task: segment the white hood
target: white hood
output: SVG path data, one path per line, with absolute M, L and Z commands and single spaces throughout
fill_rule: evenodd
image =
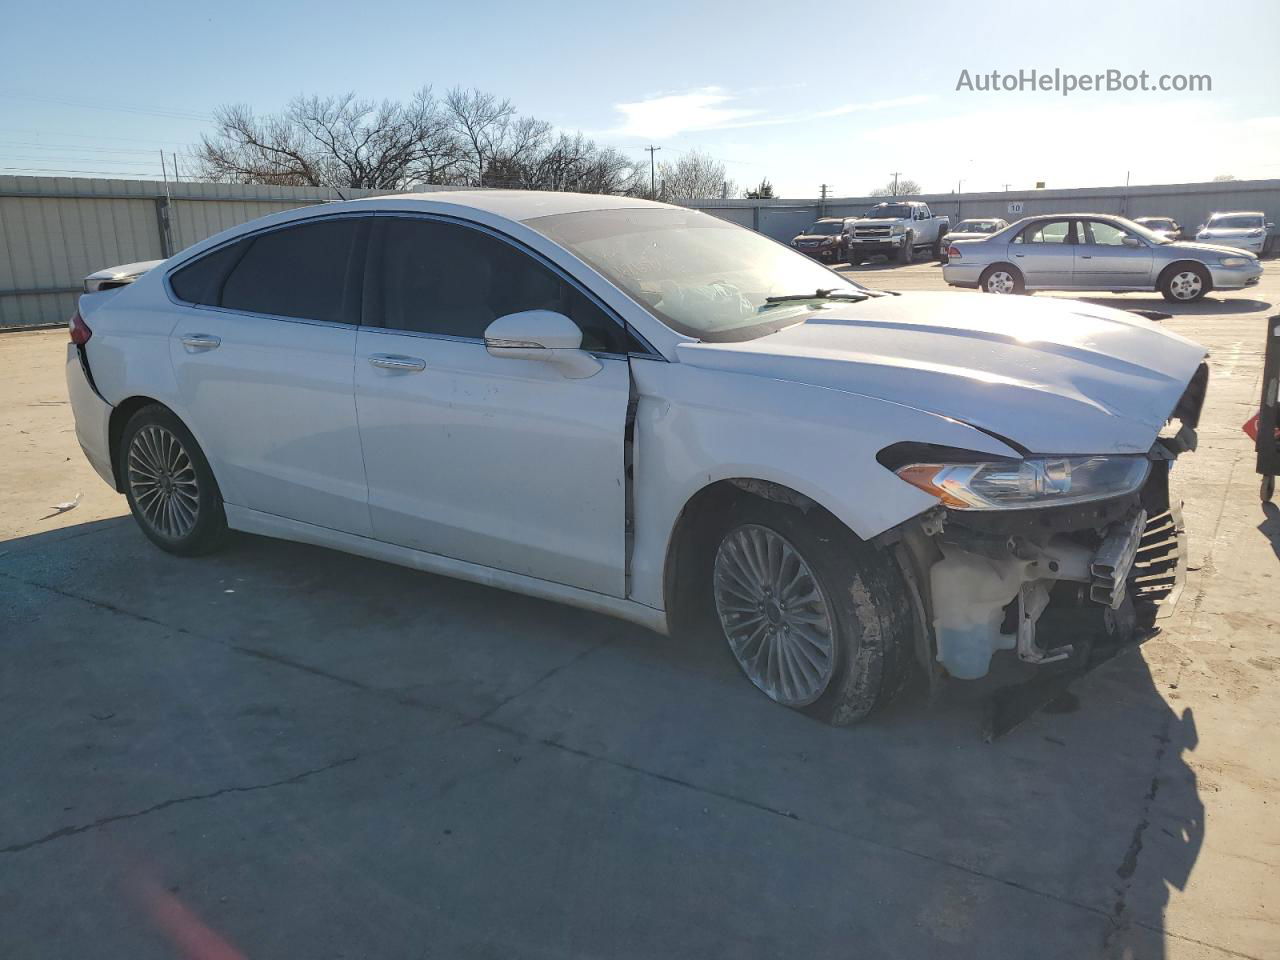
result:
M 823 307 L 801 322 L 759 339 L 738 343 L 687 343 L 677 348 L 680 363 L 811 384 L 891 401 L 958 420 L 1006 438 L 1036 454 L 1146 453 L 1207 352 L 1204 348 L 1134 314 L 1068 300 L 986 296 L 952 293 L 915 293 Z

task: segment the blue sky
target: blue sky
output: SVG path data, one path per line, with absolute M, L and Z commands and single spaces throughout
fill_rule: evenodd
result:
M 1002 0 L 900 4 L 704 3 L 437 3 L 231 2 L 194 5 L 148 2 L 105 8 L 80 0 L 10 6 L 0 51 L 0 174 L 54 169 L 157 177 L 160 149 L 180 152 L 196 139 L 216 105 L 240 101 L 268 113 L 296 94 L 354 91 L 371 98 L 404 98 L 423 84 L 477 86 L 512 99 L 520 110 L 627 150 L 641 160 L 645 143 L 661 144 L 660 160 L 697 148 L 726 161 L 728 174 L 742 187 L 768 175 L 783 196 L 813 196 L 824 181 L 839 195 L 866 193 L 898 169 L 932 191 L 1021 188 L 1043 179 L 1051 186 L 1186 181 L 1230 173 L 1242 178 L 1280 177 L 1280 1 L 1240 0 L 1230 3 Z M 1208 93 L 980 93 L 955 90 L 960 73 L 1056 68 L 1074 72 L 1208 73 L 1214 86 Z

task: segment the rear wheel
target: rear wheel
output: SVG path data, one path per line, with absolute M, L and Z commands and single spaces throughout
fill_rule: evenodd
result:
M 986 293 L 999 294 L 1021 294 L 1025 292 L 1025 285 L 1022 275 L 1016 268 L 1003 264 L 998 264 L 986 269 L 980 277 L 979 285 L 981 290 Z
M 1164 299 L 1173 302 L 1194 302 L 1199 300 L 1210 290 L 1210 279 L 1205 268 L 1197 264 L 1179 264 L 1169 269 L 1162 278 L 1160 290 Z
M 753 498 L 736 504 L 723 524 L 712 564 L 711 585 L 717 621 L 734 658 L 748 679 L 771 699 L 837 725 L 854 723 L 891 698 L 905 682 L 910 660 L 910 605 L 901 574 L 890 555 L 860 540 L 824 511 L 812 510 L 806 514 L 791 506 Z
M 190 432 L 172 412 L 158 404 L 144 407 L 133 415 L 125 426 L 120 445 L 120 471 L 131 512 L 146 536 L 162 549 L 178 555 L 198 555 L 215 549 L 221 542 L 227 530 L 222 498 L 206 459 Z

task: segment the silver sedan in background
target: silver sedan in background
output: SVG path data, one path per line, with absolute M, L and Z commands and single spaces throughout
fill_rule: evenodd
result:
M 1026 218 L 987 238 L 951 242 L 943 277 L 949 285 L 1007 294 L 1038 290 L 1065 290 L 1126 292 L 1158 290 L 1167 301 L 1195 302 L 1211 290 L 1239 290 L 1257 284 L 1263 271 L 1258 257 L 1230 246 L 1171 240 L 1123 217 L 1098 214 L 1052 214 Z

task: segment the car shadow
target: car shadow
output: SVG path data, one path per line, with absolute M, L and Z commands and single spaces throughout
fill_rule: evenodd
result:
M 1262 504 L 1262 510 L 1266 518 L 1257 528 L 1268 540 L 1278 559 L 1280 559 L 1280 506 L 1270 500 Z
M 1096 305 L 1129 310 L 1141 309 L 1181 316 L 1240 314 L 1269 311 L 1272 303 L 1251 299 L 1238 299 L 1209 296 L 1192 303 L 1181 303 L 1166 301 L 1161 296 L 1137 297 L 1127 294 L 1114 295 L 1095 295 L 1074 297 L 1080 301 Z M 1064 295 L 1070 291 L 1054 291 L 1055 294 Z
M 0 610 L 1 633 L 19 642 L 70 608 L 106 607 L 77 668 L 93 674 L 98 656 L 139 677 L 120 656 L 146 661 L 154 647 L 132 640 L 141 623 L 175 630 L 192 643 L 167 645 L 176 672 L 218 694 L 199 658 L 211 647 L 231 660 L 227 684 L 286 668 L 390 704 L 410 704 L 463 717 L 459 732 L 482 726 L 519 737 L 525 752 L 552 751 L 559 765 L 588 761 L 651 782 L 653 789 L 700 793 L 699 816 L 668 823 L 669 807 L 629 808 L 628 817 L 653 819 L 653 831 L 682 830 L 690 849 L 738 849 L 728 810 L 743 810 L 759 823 L 758 849 L 785 849 L 796 829 L 819 831 L 828 849 L 789 897 L 823 908 L 799 912 L 761 898 L 735 903 L 689 889 L 681 892 L 727 944 L 766 910 L 780 940 L 820 954 L 851 929 L 871 932 L 897 956 L 948 955 L 1164 956 L 1164 909 L 1172 890 L 1184 889 L 1204 841 L 1205 817 L 1195 774 L 1184 758 L 1198 743 L 1193 713 L 1166 700 L 1140 648 L 1121 655 L 1078 680 L 1069 692 L 993 745 L 983 743 L 978 732 L 988 687 L 952 683 L 930 698 L 919 683 L 862 725 L 835 729 L 769 702 L 745 681 L 725 646 L 711 636 L 666 637 L 596 614 L 316 547 L 236 534 L 219 553 L 187 560 L 163 554 L 118 518 L 0 543 L 0 582 L 38 585 Z M 308 832 L 315 862 L 333 871 L 333 886 L 365 900 L 354 907 L 376 912 L 382 904 L 345 880 L 354 863 L 377 895 L 417 896 L 421 879 L 413 870 L 378 872 L 378 864 L 414 851 L 430 863 L 434 833 L 391 833 L 385 850 Z M 184 742 L 147 758 L 171 770 L 173 796 L 190 792 L 183 765 L 194 755 L 263 750 L 253 732 L 209 716 L 202 743 Z M 501 809 L 536 826 L 538 810 L 570 810 L 565 835 L 600 817 L 592 795 L 558 796 L 569 786 L 538 779 L 536 793 Z M 118 768 L 84 771 L 32 763 L 5 781 L 40 790 L 42 776 L 89 791 L 92 777 L 131 776 L 124 753 Z M 39 739 L 72 721 L 62 716 L 17 716 L 8 733 L 34 757 L 53 754 Z M 784 854 L 728 860 L 749 889 L 765 890 Z M 411 780 L 391 779 L 375 790 L 382 801 L 416 811 L 426 802 Z M 467 746 L 465 731 L 415 744 L 430 765 Z M 558 877 L 553 865 L 532 856 L 519 861 L 533 885 Z M 323 732 L 291 726 L 294 750 L 321 752 Z M 587 837 L 603 860 L 628 854 L 604 832 Z M 475 821 L 468 828 L 522 842 L 512 823 Z M 115 908 L 87 888 L 78 902 L 84 917 Z M 265 909 L 289 922 L 288 883 Z M 21 796 L 16 786 L 0 786 L 0 821 Z M 499 798 L 512 788 L 507 778 L 473 786 Z M 627 891 L 634 905 L 665 895 L 656 889 Z M 1037 938 L 1051 925 L 1055 951 L 1036 951 Z M 307 794 L 297 794 L 297 823 L 308 823 Z M 164 702 L 186 693 L 157 687 L 147 692 Z M 558 953 L 555 943 L 530 943 L 529 953 Z M 282 692 L 281 711 L 306 713 Z M 495 877 L 478 861 L 477 882 Z M 270 825 L 246 822 L 250 835 Z

